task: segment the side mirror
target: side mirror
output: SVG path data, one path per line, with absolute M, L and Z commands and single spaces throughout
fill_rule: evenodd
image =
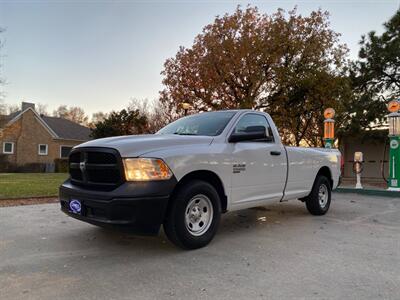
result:
M 230 143 L 234 143 L 243 141 L 262 140 L 267 141 L 265 142 L 270 142 L 273 140 L 272 137 L 266 135 L 266 128 L 263 126 L 250 126 L 249 128 L 248 126 L 244 132 L 232 133 L 228 140 Z

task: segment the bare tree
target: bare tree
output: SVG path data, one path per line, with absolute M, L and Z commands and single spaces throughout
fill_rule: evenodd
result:
M 148 124 L 147 129 L 148 133 L 154 133 L 156 132 L 167 124 L 171 122 L 176 119 L 178 115 L 174 113 L 174 109 L 171 110 L 168 106 L 169 103 L 162 102 L 157 99 L 150 101 L 147 99 L 140 100 L 135 98 L 132 98 L 128 107 L 131 110 L 138 110 L 141 114 L 146 116 Z
M 7 104 L 9 105 L 5 105 L 6 109 L 6 113 L 9 114 L 10 114 L 20 111 L 20 107 L 16 104 Z
M 57 109 L 53 111 L 53 116 L 61 118 L 64 118 L 79 124 L 83 125 L 87 125 L 88 121 L 88 117 L 85 113 L 83 109 L 80 107 L 75 107 L 73 106 L 69 107 L 65 105 L 60 105 Z
M 60 105 L 57 109 L 53 111 L 53 115 L 54 117 L 65 118 L 67 116 L 68 112 L 68 107 L 65 105 Z
M 46 104 L 38 103 L 37 102 L 35 109 L 40 115 L 43 115 L 48 116 L 49 114 L 47 110 L 47 106 Z
M 95 127 L 97 123 L 103 122 L 108 116 L 108 114 L 100 111 L 99 112 L 93 113 L 90 122 L 88 124 L 90 128 L 94 128 Z

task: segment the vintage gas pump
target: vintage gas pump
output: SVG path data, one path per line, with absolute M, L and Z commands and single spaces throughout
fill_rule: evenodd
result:
M 334 126 L 335 120 L 334 122 L 333 118 L 335 115 L 335 110 L 332 108 L 326 108 L 324 112 L 324 118 L 325 116 L 324 125 L 324 136 L 325 148 L 332 148 L 334 141 Z
M 357 189 L 361 189 L 363 188 L 361 182 L 361 175 L 363 168 L 363 153 L 361 152 L 355 152 L 354 155 L 354 159 L 353 170 L 356 175 L 356 179 L 357 179 L 355 188 Z
M 387 117 L 388 117 L 389 127 L 390 149 L 389 156 L 389 167 L 388 190 L 396 191 L 400 191 L 400 150 L 399 146 L 400 140 L 400 113 L 398 112 L 400 108 L 400 101 L 395 100 L 388 103 L 388 109 L 390 113 Z

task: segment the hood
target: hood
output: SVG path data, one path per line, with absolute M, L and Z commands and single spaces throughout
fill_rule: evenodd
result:
M 76 148 L 85 147 L 104 147 L 113 148 L 119 151 L 120 155 L 123 157 L 133 157 L 140 156 L 148 152 L 160 150 L 167 148 L 171 148 L 190 145 L 209 144 L 213 141 L 213 137 L 207 136 L 189 136 L 169 134 L 162 135 L 160 134 L 150 134 L 146 135 L 140 135 L 122 136 L 98 139 L 86 142 L 76 147 Z

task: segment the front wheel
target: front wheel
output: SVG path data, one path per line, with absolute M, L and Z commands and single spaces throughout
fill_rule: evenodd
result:
M 168 238 L 176 245 L 185 249 L 194 249 L 203 247 L 209 243 L 213 238 L 218 228 L 221 215 L 221 204 L 219 195 L 213 186 L 206 182 L 198 180 L 194 180 L 185 184 L 174 194 L 174 198 L 168 210 L 168 214 L 164 223 L 164 230 Z
M 309 196 L 305 199 L 306 206 L 309 212 L 314 215 L 324 215 L 329 209 L 331 201 L 331 188 L 329 180 L 324 176 L 318 176 L 315 181 L 311 192 Z

